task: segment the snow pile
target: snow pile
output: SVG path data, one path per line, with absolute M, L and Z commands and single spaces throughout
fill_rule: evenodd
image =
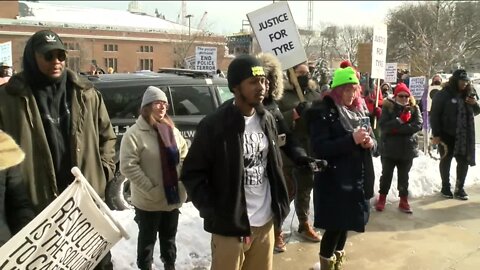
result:
M 203 231 L 203 221 L 199 216 L 198 212 L 191 203 L 187 203 L 180 209 L 181 213 L 179 223 L 177 237 L 177 249 L 178 249 L 176 266 L 178 270 L 196 270 L 209 269 L 211 252 L 210 251 L 210 234 Z M 438 193 L 441 187 L 441 182 L 438 167 L 438 162 L 427 155 L 422 155 L 414 160 L 410 175 L 409 185 L 410 197 L 417 198 L 428 196 Z M 128 241 L 123 239 L 112 249 L 112 253 L 115 269 L 122 270 L 136 269 L 136 248 L 138 229 L 136 224 L 133 220 L 134 216 L 134 210 L 128 210 L 124 211 L 116 211 L 114 215 L 126 228 L 132 238 Z M 470 167 L 469 170 L 466 183 L 467 191 L 469 186 L 480 184 L 480 166 Z M 283 227 L 283 231 L 287 233 L 296 229 L 299 224 L 294 212 L 294 208 L 292 203 L 290 214 L 285 221 Z M 398 192 L 396 189 L 397 183 L 396 173 L 394 173 L 391 189 L 386 200 L 393 202 L 398 201 Z M 376 196 L 379 188 L 379 180 L 381 173 L 381 165 L 380 158 L 374 158 L 375 173 L 376 175 L 375 190 Z M 157 242 L 154 255 L 155 265 L 156 269 L 163 269 L 163 265 L 160 260 L 158 241 Z M 455 160 L 453 160 L 451 170 L 451 182 L 453 188 L 454 184 L 456 165 Z M 297 242 L 300 240 L 293 234 L 290 238 L 287 236 L 286 240 L 290 242 Z M 477 157 L 480 157 L 480 146 L 477 144 Z

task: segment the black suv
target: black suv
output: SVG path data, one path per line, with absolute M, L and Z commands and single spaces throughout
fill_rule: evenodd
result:
M 129 187 L 128 182 L 119 172 L 118 160 L 120 143 L 123 135 L 128 128 L 134 124 L 139 115 L 140 106 L 144 91 L 149 86 L 156 86 L 166 93 L 170 105 L 167 113 L 171 116 L 176 126 L 181 132 L 189 146 L 194 136 L 196 127 L 200 120 L 207 114 L 212 112 L 225 101 L 233 97 L 228 87 L 227 79 L 217 77 L 205 72 L 199 71 L 179 69 L 161 69 L 159 73 L 149 72 L 143 72 L 124 74 L 104 74 L 87 77 L 101 93 L 105 102 L 115 132 L 117 136 L 116 152 L 117 170 L 115 179 L 107 184 L 106 202 L 112 209 L 121 210 L 128 208 Z

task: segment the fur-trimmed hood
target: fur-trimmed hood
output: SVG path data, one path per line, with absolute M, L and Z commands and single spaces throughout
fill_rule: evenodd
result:
M 266 77 L 269 81 L 269 89 L 271 97 L 275 100 L 279 100 L 283 97 L 284 87 L 284 81 L 282 68 L 278 58 L 271 53 L 261 53 L 256 56 L 257 59 L 259 59 L 264 69 Z

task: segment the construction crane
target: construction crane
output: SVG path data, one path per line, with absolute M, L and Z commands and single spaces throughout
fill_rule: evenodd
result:
M 307 25 L 307 29 L 310 31 L 314 30 L 313 29 L 313 1 L 308 1 L 308 8 Z
M 204 26 L 208 12 L 206 11 L 205 11 L 200 20 L 197 26 L 197 29 L 202 30 L 202 29 Z
M 181 7 L 180 12 L 177 17 L 176 23 L 179 24 L 186 26 L 187 26 L 187 20 L 186 15 L 187 17 L 186 6 L 186 2 L 188 1 L 181 1 Z

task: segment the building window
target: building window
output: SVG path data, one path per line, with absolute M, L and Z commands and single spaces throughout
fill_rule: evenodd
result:
M 110 67 L 114 68 L 112 69 L 116 71 L 118 70 L 117 65 L 117 58 L 106 58 L 104 59 L 105 67 L 108 71 L 109 66 Z
M 104 51 L 106 51 L 107 53 L 107 51 L 111 52 L 118 51 L 118 45 L 116 44 L 104 44 Z
M 78 72 L 80 71 L 80 59 L 79 57 L 75 57 L 69 56 L 66 61 L 66 67 L 67 67 L 72 70 Z
M 64 42 L 64 45 L 67 51 L 78 51 L 80 50 L 79 45 L 79 43 L 73 42 Z
M 153 52 L 153 46 L 143 45 L 141 46 L 140 47 L 140 52 Z
M 153 59 L 140 59 L 140 63 L 139 64 L 140 70 L 149 70 L 153 71 Z

